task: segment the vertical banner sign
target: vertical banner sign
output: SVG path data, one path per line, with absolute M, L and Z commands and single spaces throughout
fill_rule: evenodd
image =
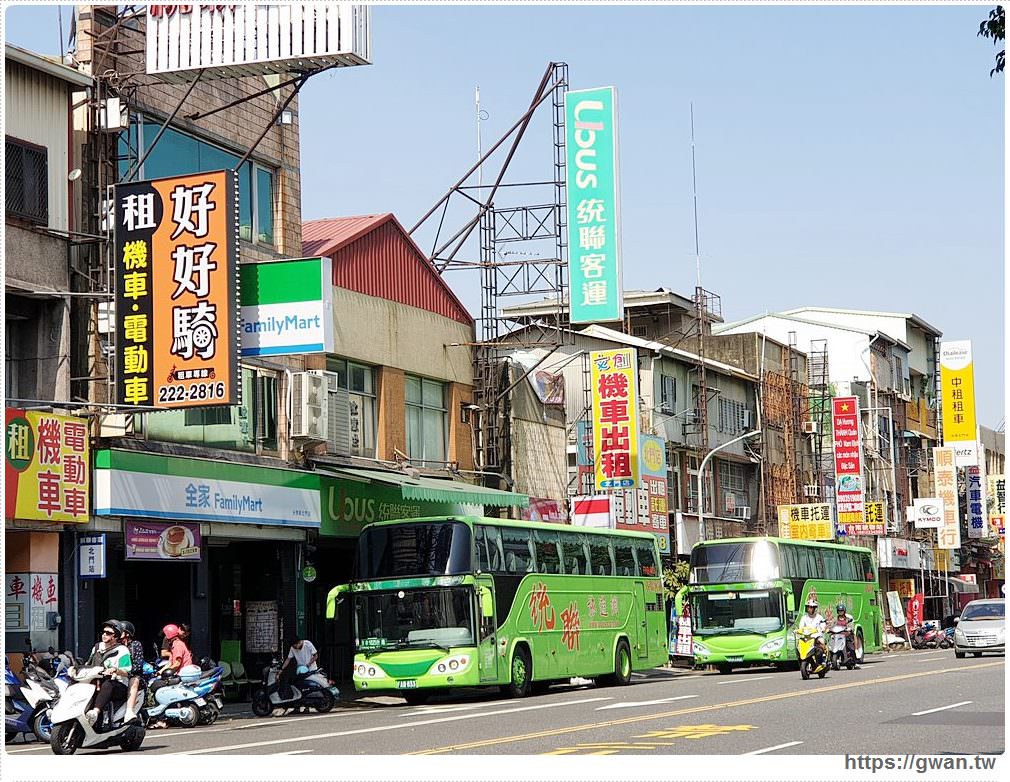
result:
M 943 526 L 937 530 L 937 549 L 959 549 L 961 545 L 957 476 L 954 447 L 938 447 L 933 449 L 934 459 L 934 477 L 937 495 L 943 502 Z
M 593 428 L 595 464 L 595 486 L 601 490 L 635 487 L 639 476 L 638 461 L 637 366 L 636 350 L 629 348 L 610 351 L 595 351 L 591 353 L 591 373 L 593 408 Z
M 657 537 L 661 554 L 670 554 L 670 540 L 668 506 L 668 481 L 666 455 L 666 441 L 662 438 L 650 435 L 642 435 L 640 439 L 641 491 L 645 492 L 647 498 L 646 513 L 638 519 L 643 528 L 649 528 Z
M 234 404 L 239 402 L 238 359 L 240 341 L 236 178 L 231 170 L 116 185 L 116 246 L 117 400 L 119 404 L 171 408 Z
M 615 87 L 606 87 L 566 92 L 565 100 L 567 213 L 570 285 L 570 319 L 572 323 L 595 323 L 621 320 L 623 315 L 620 232 L 617 119 L 617 97 Z
M 943 437 L 943 446 L 955 448 L 955 465 L 960 468 L 978 464 L 972 349 L 970 340 L 941 342 L 940 355 Z
M 988 513 L 990 529 L 989 535 L 1003 535 L 1005 519 L 1005 474 L 995 474 L 987 476 L 988 493 Z
M 839 528 L 847 530 L 847 525 L 864 525 L 864 490 L 862 470 L 862 452 L 860 430 L 860 417 L 857 397 L 839 397 L 832 400 L 833 445 L 835 468 L 835 486 L 837 509 L 837 521 Z
M 5 408 L 5 518 L 87 523 L 90 503 L 90 443 L 86 419 L 43 412 Z
M 987 519 L 985 493 L 982 470 L 981 466 L 970 466 L 966 468 L 967 514 L 967 530 L 969 539 L 980 539 L 988 536 L 988 523 Z

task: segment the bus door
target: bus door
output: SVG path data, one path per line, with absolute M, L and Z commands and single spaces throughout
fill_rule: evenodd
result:
M 477 654 L 481 682 L 498 680 L 498 658 L 497 651 L 494 580 L 490 575 L 482 575 L 477 577 L 477 622 L 480 640 Z
M 637 617 L 636 642 L 638 650 L 638 657 L 643 658 L 648 657 L 649 652 L 648 647 L 647 618 L 645 587 L 644 582 L 640 581 L 636 581 L 636 594 L 634 615 Z

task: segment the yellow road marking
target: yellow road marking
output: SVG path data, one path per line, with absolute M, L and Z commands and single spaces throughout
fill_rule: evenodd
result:
M 567 727 L 555 727 L 543 731 L 476 741 L 407 753 L 413 755 L 425 755 L 468 750 L 502 744 L 525 741 L 568 733 L 572 733 L 622 725 L 737 707 L 813 694 L 936 675 L 1005 665 L 1003 661 L 895 675 L 863 681 L 805 689 L 710 705 L 690 707 L 661 713 L 634 716 Z

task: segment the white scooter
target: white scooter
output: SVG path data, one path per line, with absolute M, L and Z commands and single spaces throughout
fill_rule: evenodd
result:
M 127 751 L 139 750 L 145 736 L 145 729 L 142 720 L 125 723 L 126 701 L 120 703 L 110 702 L 99 716 L 93 727 L 85 715 L 96 693 L 95 683 L 101 678 L 104 670 L 101 666 L 70 669 L 69 674 L 74 683 L 70 685 L 53 708 L 51 720 L 53 727 L 50 744 L 53 752 L 58 755 L 70 755 L 82 748 L 106 748 L 117 744 Z
M 829 629 L 830 639 L 828 643 L 829 657 L 831 664 L 833 670 L 838 671 L 844 665 L 847 669 L 852 670 L 855 664 L 855 655 L 846 655 L 846 645 L 847 635 L 851 632 L 847 627 L 840 625 L 836 625 Z

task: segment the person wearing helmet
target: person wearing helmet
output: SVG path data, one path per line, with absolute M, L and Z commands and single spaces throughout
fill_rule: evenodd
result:
M 815 642 L 822 650 L 826 649 L 823 633 L 826 629 L 826 624 L 823 616 L 819 613 L 817 600 L 813 597 L 808 597 L 805 606 L 805 613 L 799 620 L 797 624 L 798 629 L 810 628 L 816 630 Z
M 121 621 L 122 632 L 121 639 L 123 644 L 130 652 L 132 666 L 129 682 L 129 693 L 125 721 L 129 722 L 137 718 L 136 704 L 141 684 L 144 662 L 142 644 L 135 639 L 136 631 L 134 625 L 128 621 Z
M 87 662 L 87 667 L 103 667 L 103 677 L 92 703 L 92 707 L 84 715 L 93 726 L 109 701 L 124 701 L 128 694 L 127 682 L 132 666 L 129 650 L 119 641 L 123 629 L 117 620 L 108 620 L 103 623 L 99 642 L 95 644 Z
M 847 613 L 846 605 L 840 602 L 836 607 L 836 624 L 846 628 L 845 639 L 845 653 L 846 661 L 853 659 L 855 655 L 853 634 L 851 630 L 851 618 Z M 858 663 L 854 667 L 859 668 Z
M 178 626 L 174 624 L 168 624 L 163 629 L 164 636 L 169 645 L 168 662 L 161 672 L 163 676 L 176 675 L 181 668 L 192 664 L 192 656 Z

